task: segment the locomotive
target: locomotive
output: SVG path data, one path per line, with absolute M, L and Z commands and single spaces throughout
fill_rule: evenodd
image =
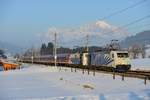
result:
M 127 51 L 99 51 L 97 52 L 87 53 L 83 53 L 81 58 L 82 62 L 81 60 L 82 65 L 87 65 L 85 66 L 89 65 L 100 66 L 110 67 L 115 71 L 128 71 L 131 67 L 130 59 Z
M 112 68 L 116 71 L 128 71 L 131 67 L 130 61 L 128 53 L 128 51 L 115 50 L 107 51 L 107 50 L 105 51 L 89 52 L 76 53 L 72 54 L 67 53 L 65 54 L 57 54 L 57 65 L 70 65 L 68 64 L 75 65 L 91 66 L 95 66 L 99 67 L 101 66 L 110 67 Z M 49 64 L 53 65 L 55 60 L 53 55 L 42 55 L 44 56 L 27 57 L 25 57 L 21 58 L 21 61 L 26 62 L 30 62 L 44 64 Z

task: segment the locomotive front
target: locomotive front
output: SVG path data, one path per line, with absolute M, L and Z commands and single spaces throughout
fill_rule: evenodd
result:
M 120 71 L 127 71 L 131 68 L 130 59 L 127 51 L 111 51 L 110 53 L 111 57 L 114 61 L 113 60 L 112 67 L 116 68 L 115 69 L 115 70 Z

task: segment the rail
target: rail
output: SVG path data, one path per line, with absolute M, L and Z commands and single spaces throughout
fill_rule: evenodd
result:
M 131 77 L 135 78 L 144 79 L 144 83 L 146 84 L 147 80 L 150 80 L 150 71 L 136 70 L 130 70 L 126 72 L 117 72 L 113 71 L 113 68 L 112 67 L 104 66 L 89 66 L 79 65 L 65 64 L 61 65 L 63 64 L 58 64 L 57 67 L 61 69 L 63 67 L 69 67 L 71 70 L 71 72 L 75 71 L 76 73 L 77 69 L 83 70 L 82 71 L 83 75 L 86 71 L 88 74 L 93 73 L 94 77 L 96 74 L 97 73 L 101 73 L 112 74 L 114 79 L 115 78 L 115 74 L 116 75 L 122 76 L 122 80 L 124 80 L 124 77 Z M 55 65 L 53 63 L 49 63 L 43 62 L 39 63 L 41 62 L 34 62 L 37 64 L 51 65 Z M 24 62 L 27 63 L 32 63 L 28 61 L 29 62 Z

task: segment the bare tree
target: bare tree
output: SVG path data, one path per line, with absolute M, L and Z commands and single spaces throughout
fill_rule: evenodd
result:
M 129 49 L 129 53 L 133 56 L 133 59 L 138 58 L 140 54 L 142 57 L 143 58 L 145 58 L 145 45 L 137 44 L 132 45 Z
M 141 48 L 142 56 L 142 58 L 145 58 L 146 54 L 146 48 L 144 44 L 143 44 Z

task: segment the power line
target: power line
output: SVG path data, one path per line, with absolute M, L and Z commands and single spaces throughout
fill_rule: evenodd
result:
M 139 19 L 133 21 L 127 24 L 121 26 L 114 29 L 113 31 L 124 28 L 132 25 L 146 19 L 150 17 L 150 15 L 146 15 L 148 16 L 145 16 Z M 86 37 L 86 46 L 86 48 L 89 43 L 89 35 L 87 35 Z M 60 42 L 63 44 L 67 44 L 69 42 Z M 106 32 L 103 34 L 111 33 L 112 31 L 108 31 L 110 32 Z M 85 40 L 85 39 L 82 39 L 81 38 L 81 42 L 85 42 L 84 40 Z M 84 44 L 85 43 L 81 44 L 84 45 Z M 149 25 L 148 23 L 147 25 Z
M 147 1 L 148 0 L 142 0 L 138 2 L 137 2 L 134 4 L 120 10 L 112 13 L 106 16 L 99 20 L 103 20 L 111 17 L 123 12 L 127 11 L 127 10 L 135 7 Z M 130 23 L 123 26 L 119 27 L 113 30 L 117 30 L 121 28 L 129 26 L 138 22 L 145 19 L 145 18 L 150 17 L 150 15 L 149 15 L 145 17 L 134 21 Z M 113 32 L 111 31 L 109 32 L 105 32 L 108 33 Z M 66 44 L 67 44 L 67 42 L 63 42 Z
M 133 21 L 127 24 L 121 26 L 114 29 L 113 31 L 127 27 L 139 22 L 146 19 L 150 17 L 150 15 L 146 15 L 148 16 L 145 16 L 139 19 Z M 104 32 L 104 34 L 112 33 L 112 31 L 108 31 L 110 32 Z M 150 24 L 147 24 L 147 26 L 150 25 Z
M 122 26 L 123 27 L 127 27 L 131 25 L 141 21 L 146 19 L 150 17 L 150 15 L 148 15 L 146 16 L 141 18 L 134 21 Z
M 139 27 L 137 28 L 141 27 L 139 28 L 144 27 L 150 26 L 150 23 L 147 23 L 149 24 L 146 24 L 135 26 L 128 28 L 129 29 L 136 28 Z
M 135 7 L 147 1 L 148 0 L 142 0 L 132 5 L 122 9 L 118 11 L 112 13 L 106 16 L 99 20 L 103 20 L 111 17 L 123 12 L 127 11 L 127 10 Z
M 127 27 L 134 24 L 146 19 L 150 17 L 150 15 L 148 15 L 146 16 L 141 18 L 131 22 L 122 26 L 115 28 L 113 31 L 124 28 L 125 27 Z M 108 32 L 103 33 L 105 34 L 113 32 L 112 31 Z

